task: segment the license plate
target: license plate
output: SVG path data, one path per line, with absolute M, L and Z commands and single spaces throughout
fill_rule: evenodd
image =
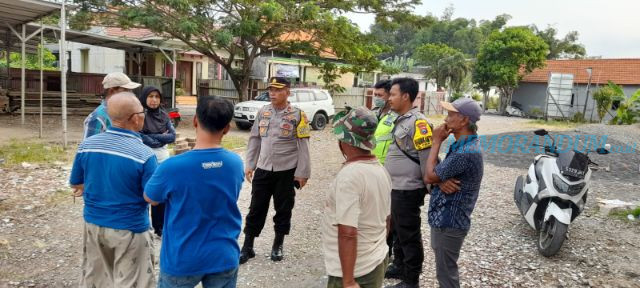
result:
M 235 115 L 234 113 L 235 117 L 237 117 L 241 118 L 242 117 L 242 113 L 235 113 Z

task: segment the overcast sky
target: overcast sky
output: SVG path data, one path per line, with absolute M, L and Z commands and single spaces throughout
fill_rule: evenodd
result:
M 429 13 L 439 17 L 447 6 L 453 4 L 455 10 L 453 18 L 461 17 L 479 20 L 494 19 L 496 15 L 505 13 L 514 17 L 508 22 L 509 26 L 534 24 L 541 28 L 546 28 L 548 24 L 554 26 L 559 32 L 559 36 L 563 37 L 569 31 L 575 30 L 579 32 L 579 40 L 586 48 L 588 56 L 601 56 L 607 58 L 640 58 L 640 18 L 638 14 L 640 10 L 640 0 L 496 0 L 422 0 L 423 4 L 415 8 L 415 13 L 422 15 Z M 348 17 L 366 31 L 374 21 L 373 16 L 365 15 L 348 15 Z

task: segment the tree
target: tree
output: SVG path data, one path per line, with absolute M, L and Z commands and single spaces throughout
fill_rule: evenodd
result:
M 586 53 L 585 47 L 581 44 L 577 43 L 579 35 L 577 31 L 571 31 L 565 35 L 565 37 L 561 39 L 556 39 L 557 31 L 553 26 L 549 26 L 544 30 L 539 30 L 534 24 L 530 27 L 534 33 L 545 41 L 549 47 L 549 54 L 547 55 L 547 59 L 580 59 L 585 57 Z
M 607 86 L 603 86 L 603 87 L 594 92 L 593 97 L 596 103 L 599 119 L 602 120 L 606 114 L 612 107 L 613 102 L 617 100 L 619 101 L 625 99 L 624 93 L 621 87 L 610 81 L 609 81 Z
M 364 13 L 373 13 L 380 23 L 388 22 L 408 12 L 419 0 L 392 0 L 372 1 L 360 0 L 338 1 L 246 0 L 207 1 L 196 0 L 86 0 L 80 2 L 80 7 L 74 18 L 83 20 L 72 23 L 114 23 L 124 28 L 137 27 L 147 28 L 161 36 L 180 40 L 193 49 L 212 59 L 226 69 L 240 96 L 240 101 L 246 99 L 253 62 L 259 55 L 269 54 L 273 51 L 306 56 L 315 66 L 322 66 L 322 71 L 330 75 L 348 70 L 353 72 L 368 71 L 378 68 L 380 64 L 376 57 L 382 51 L 381 47 L 362 34 L 357 26 L 344 17 L 339 15 L 347 12 Z M 351 66 L 337 66 L 323 60 L 327 57 L 334 57 L 342 60 Z M 243 60 L 237 68 L 235 63 L 239 60 Z
M 469 73 L 470 71 L 470 66 L 465 58 L 464 54 L 460 51 L 443 44 L 426 44 L 416 49 L 414 56 L 419 64 L 428 66 L 430 67 L 425 76 L 431 78 L 435 78 L 438 87 L 445 87 L 448 80 L 451 87 L 455 92 L 460 92 L 461 85 Z
M 548 46 L 541 38 L 537 36 L 529 29 L 525 27 L 510 27 L 501 32 L 494 32 L 490 35 L 488 40 L 481 46 L 477 59 L 473 75 L 474 80 L 482 90 L 486 91 L 492 86 L 496 86 L 499 90 L 501 95 L 500 112 L 504 113 L 508 104 L 511 103 L 511 97 L 520 80 L 527 74 L 537 68 L 541 68 L 545 66 L 545 60 L 548 53 Z
M 40 70 L 40 62 L 39 53 L 43 51 L 43 70 L 47 70 L 51 71 L 59 69 L 56 64 L 57 59 L 49 49 L 38 46 L 38 52 L 35 54 L 26 54 L 25 65 L 26 69 L 35 70 Z M 21 68 L 21 53 L 13 52 L 10 55 L 10 68 Z M 6 57 L 2 56 L 0 59 L 0 67 L 7 67 Z

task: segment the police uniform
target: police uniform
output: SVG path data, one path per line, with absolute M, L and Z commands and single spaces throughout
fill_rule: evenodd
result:
M 384 166 L 392 177 L 391 208 L 392 224 L 398 240 L 395 244 L 393 253 L 395 257 L 392 266 L 405 282 L 417 284 L 421 273 L 424 254 L 420 230 L 421 226 L 420 207 L 424 204 L 424 200 L 427 190 L 423 177 L 432 141 L 432 128 L 424 116 L 417 108 L 413 108 L 403 115 L 398 116 L 395 122 L 395 126 L 392 131 L 393 142 L 390 146 Z
M 380 113 L 382 109 L 378 109 L 373 111 L 378 115 L 379 122 L 374 135 L 376 140 L 376 146 L 373 153 L 383 166 L 384 165 L 387 153 L 389 148 L 393 142 L 392 132 L 394 125 L 394 123 L 398 116 L 396 113 L 390 110 L 385 113 Z
M 274 197 L 274 207 L 276 211 L 274 218 L 274 228 L 276 235 L 286 235 L 290 233 L 292 211 L 294 204 L 294 177 L 309 179 L 310 175 L 310 164 L 309 145 L 310 129 L 308 120 L 304 113 L 298 108 L 289 104 L 282 110 L 277 110 L 270 104 L 265 106 L 259 111 L 251 131 L 246 154 L 245 167 L 255 171 L 252 182 L 252 197 L 248 215 L 246 217 L 244 232 L 246 237 L 258 237 L 263 229 L 268 211 L 271 197 Z

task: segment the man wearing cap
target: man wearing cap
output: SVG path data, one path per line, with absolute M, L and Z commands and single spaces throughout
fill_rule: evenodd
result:
M 429 204 L 428 219 L 431 229 L 431 245 L 435 255 L 437 279 L 441 287 L 460 287 L 457 262 L 463 242 L 470 228 L 471 215 L 478 197 L 483 173 L 483 158 L 477 134 L 477 124 L 483 109 L 471 98 L 463 98 L 450 103 L 441 101 L 441 105 L 448 111 L 445 123 L 434 129 L 432 150 L 430 152 L 424 177 L 425 182 L 438 185 L 450 179 L 458 179 L 459 188 L 452 192 L 437 186 L 433 189 Z M 451 146 L 444 160 L 438 164 L 438 152 L 443 141 L 448 138 L 449 134 L 453 134 L 456 140 Z
M 325 207 L 322 230 L 324 234 L 322 238 L 326 269 L 329 276 L 327 287 L 364 287 L 379 288 L 383 285 L 388 249 L 386 239 L 390 222 L 390 201 L 391 179 L 388 173 L 371 152 L 376 145 L 374 133 L 378 122 L 375 113 L 363 107 L 338 113 L 333 119 L 334 133 L 338 139 L 338 145 L 346 160 L 325 197 Z
M 421 225 L 420 208 L 424 203 L 424 198 L 428 190 L 423 180 L 423 174 L 431 145 L 431 127 L 426 118 L 413 104 L 418 94 L 418 83 L 412 78 L 397 78 L 392 81 L 389 100 L 391 109 L 399 115 L 392 130 L 393 142 L 389 149 L 384 166 L 391 176 L 392 181 L 391 202 L 391 220 L 398 242 L 394 246 L 394 255 L 393 264 L 389 265 L 385 277 L 401 279 L 403 281 L 392 287 L 419 287 L 419 277 L 421 273 L 424 254 L 420 229 Z
M 259 236 L 264 226 L 269 207 L 270 200 L 273 196 L 276 213 L 273 218 L 275 234 L 271 255 L 271 261 L 281 261 L 283 257 L 283 245 L 284 237 L 290 233 L 292 211 L 294 204 L 295 191 L 294 186 L 300 189 L 305 185 L 310 176 L 310 165 L 309 144 L 310 131 L 309 122 L 303 111 L 287 102 L 290 95 L 290 83 L 286 78 L 274 77 L 269 81 L 269 93 L 271 104 L 265 106 L 258 111 L 257 117 L 250 133 L 245 160 L 245 178 L 252 183 L 252 197 L 244 229 L 245 238 L 240 257 L 240 264 L 244 263 L 255 256 L 253 245 L 254 239 Z
M 131 91 L 132 90 L 139 87 L 141 84 L 131 81 L 127 75 L 121 72 L 113 72 L 106 75 L 102 82 L 103 86 L 105 90 L 104 95 L 105 95 L 104 99 L 98 107 L 85 118 L 84 123 L 84 135 L 83 139 L 106 131 L 110 127 L 112 122 L 107 112 L 107 100 L 113 95 L 119 92 Z

